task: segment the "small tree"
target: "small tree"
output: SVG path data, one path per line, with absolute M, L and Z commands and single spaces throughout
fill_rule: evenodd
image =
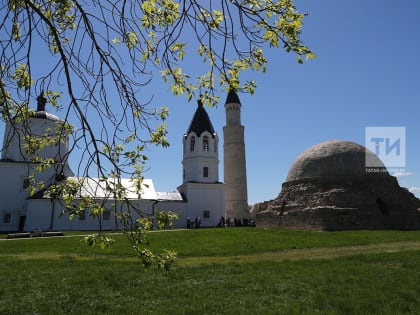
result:
M 215 91 L 233 89 L 252 94 L 256 86 L 255 80 L 241 81 L 240 74 L 246 70 L 265 72 L 268 63 L 263 50 L 268 47 L 280 47 L 295 54 L 298 62 L 316 56 L 301 42 L 302 21 L 305 15 L 297 11 L 292 0 L 246 0 L 190 1 L 162 0 L 122 1 L 100 0 L 87 1 L 71 0 L 11 0 L 3 2 L 0 12 L 0 106 L 2 119 L 15 124 L 25 122 L 33 113 L 29 107 L 30 101 L 43 91 L 47 101 L 61 112 L 65 122 L 53 140 L 31 139 L 31 134 L 25 134 L 27 150 L 35 152 L 54 142 L 59 142 L 69 136 L 73 138 L 70 151 L 79 149 L 83 157 L 76 171 L 79 178 L 101 178 L 116 200 L 127 203 L 126 192 L 119 180 L 121 176 L 132 178 L 135 188 L 141 191 L 143 166 L 147 158 L 144 152 L 146 146 L 152 144 L 168 146 L 164 121 L 170 111 L 165 107 L 155 108 L 151 95 L 146 94 L 148 85 L 158 71 L 175 95 L 186 95 L 188 100 L 198 96 L 204 104 L 214 105 L 219 101 Z M 61 181 L 49 188 L 52 196 L 65 200 L 70 216 L 90 208 L 90 215 L 99 217 L 104 207 L 92 196 L 80 200 L 81 183 Z M 123 211 L 120 218 L 124 223 L 124 229 L 136 232 L 127 234 L 146 265 L 155 258 L 162 263 L 163 258 L 142 250 L 144 232 L 151 224 L 145 217 L 133 223 L 127 211 Z M 187 66 L 198 58 L 206 65 L 205 73 L 197 73 Z M 41 169 L 49 167 L 58 167 L 55 162 L 35 155 Z M 109 244 L 108 238 L 88 238 L 91 246 L 99 240 L 103 246 Z M 194 74 L 190 76 L 185 69 L 190 70 Z M 39 184 L 31 187 L 40 188 Z M 42 60 L 42 68 L 38 63 Z

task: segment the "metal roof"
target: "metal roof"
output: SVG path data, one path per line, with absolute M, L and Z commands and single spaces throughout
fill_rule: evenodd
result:
M 237 94 L 233 89 L 231 89 L 228 94 L 225 104 L 235 103 L 240 104 L 241 104 L 241 103 Z
M 184 201 L 184 200 L 180 192 L 175 191 L 173 192 L 156 192 L 158 198 L 157 199 L 157 200 L 162 201 Z
M 120 182 L 126 191 L 126 197 L 131 200 L 139 200 L 137 199 L 146 200 L 169 201 L 184 201 L 180 192 L 156 192 L 152 179 L 143 179 L 140 196 L 136 190 L 135 183 L 130 179 L 121 177 Z M 105 180 L 97 178 L 84 178 L 70 177 L 66 180 L 72 180 L 82 184 L 78 197 L 86 197 L 88 196 L 99 199 L 114 199 L 114 194 L 112 190 L 115 183 L 113 179 L 109 180 Z M 38 199 L 51 198 L 47 192 L 47 188 L 39 191 L 28 199 Z
M 189 127 L 186 134 L 193 132 L 199 137 L 203 132 L 207 131 L 214 137 L 216 133 L 211 122 L 209 117 L 201 101 L 199 99 L 198 101 L 198 106 Z

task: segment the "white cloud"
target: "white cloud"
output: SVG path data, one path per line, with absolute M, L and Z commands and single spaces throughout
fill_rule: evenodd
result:
M 397 177 L 409 176 L 413 174 L 409 172 L 396 172 L 392 174 L 392 176 Z
M 408 189 L 410 190 L 409 191 L 414 194 L 419 194 L 420 192 L 420 187 L 412 187 Z

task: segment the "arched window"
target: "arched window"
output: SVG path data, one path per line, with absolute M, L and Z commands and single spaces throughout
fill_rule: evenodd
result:
M 203 136 L 203 150 L 205 151 L 209 151 L 209 140 L 207 136 Z
M 208 167 L 204 167 L 203 170 L 203 177 L 208 177 Z
M 192 136 L 190 142 L 190 151 L 193 152 L 195 148 L 195 136 Z

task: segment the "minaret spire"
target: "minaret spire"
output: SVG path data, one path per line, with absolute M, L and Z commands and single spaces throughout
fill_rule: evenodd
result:
M 229 103 L 235 103 L 240 104 L 240 101 L 238 96 L 235 90 L 234 89 L 230 89 L 226 100 L 226 104 Z
M 248 219 L 249 215 L 248 206 L 247 187 L 246 164 L 245 150 L 244 133 L 244 127 L 241 123 L 241 104 L 238 96 L 235 90 L 231 89 L 228 94 L 225 105 L 226 119 L 226 124 L 223 129 L 224 137 L 224 172 L 225 194 L 225 214 L 227 218 L 234 219 Z

